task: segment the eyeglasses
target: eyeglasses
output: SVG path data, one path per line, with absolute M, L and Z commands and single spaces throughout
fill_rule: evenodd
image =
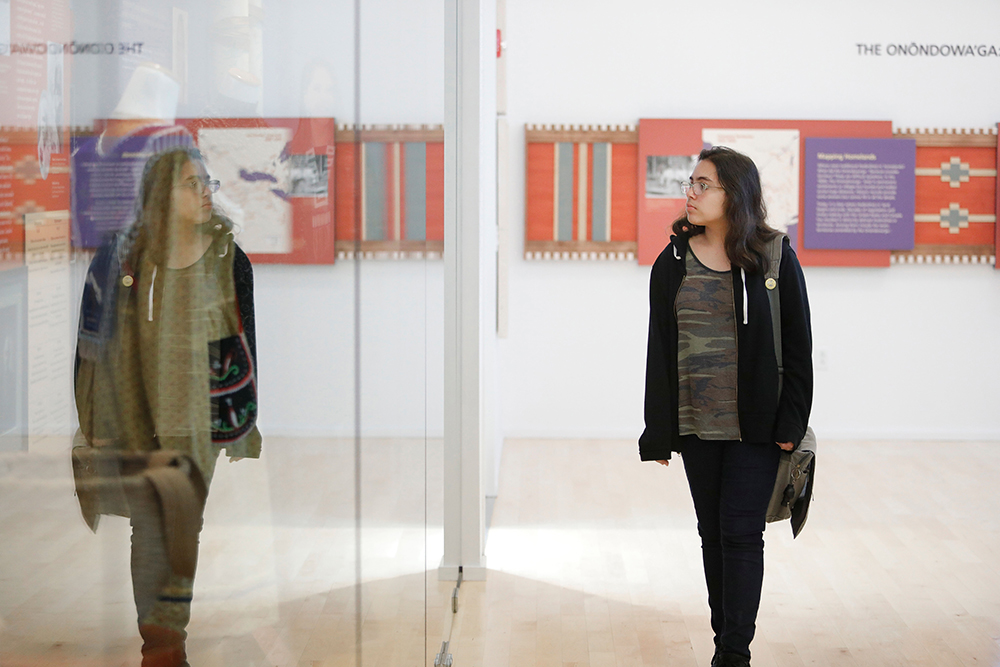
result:
M 221 186 L 220 180 L 208 180 L 196 176 L 178 185 L 181 187 L 186 187 L 190 188 L 196 192 L 199 192 L 207 188 L 210 193 L 217 193 Z
M 681 193 L 687 196 L 689 192 L 693 192 L 695 196 L 702 196 L 708 189 L 713 188 L 723 190 L 725 189 L 720 186 L 713 185 L 703 181 L 693 182 L 689 181 L 680 184 Z

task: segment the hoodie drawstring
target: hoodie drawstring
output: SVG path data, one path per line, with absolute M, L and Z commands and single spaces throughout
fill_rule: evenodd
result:
M 148 321 L 151 322 L 153 321 L 153 295 L 158 266 L 154 265 L 151 282 L 148 294 Z
M 743 324 L 746 325 L 748 324 L 748 294 L 746 284 L 746 277 L 745 270 L 741 267 L 741 273 L 743 292 Z
M 675 246 L 671 245 L 675 259 L 680 260 L 681 258 L 678 254 Z

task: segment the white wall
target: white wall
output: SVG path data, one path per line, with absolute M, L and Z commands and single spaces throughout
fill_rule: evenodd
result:
M 443 124 L 444 118 L 444 0 L 363 0 L 361 4 L 360 78 L 357 90 L 360 96 L 360 122 L 366 124 Z M 333 74 L 335 98 L 324 112 L 337 118 L 338 123 L 354 122 L 355 70 L 353 0 L 264 0 L 265 14 L 268 18 L 264 28 L 265 116 L 302 116 L 301 100 L 304 70 L 312 63 L 324 63 Z
M 845 119 L 892 120 L 897 127 L 991 127 L 1000 119 L 999 58 L 858 57 L 857 42 L 996 44 L 994 27 L 1000 23 L 1000 4 L 988 1 L 951 3 L 945 13 L 938 2 L 716 2 L 707 5 L 629 0 L 610 5 L 593 0 L 565 3 L 507 0 L 508 102 L 513 156 L 523 156 L 523 123 L 635 123 L 642 117 Z M 817 368 L 813 426 L 825 437 L 876 438 L 1000 438 L 1000 412 L 994 403 L 1000 392 L 1000 274 L 990 267 L 940 265 L 880 269 L 806 268 L 816 350 L 824 352 L 828 369 Z M 524 262 L 521 242 L 514 244 L 511 257 L 509 338 L 501 342 L 503 428 L 506 436 L 637 437 L 641 430 L 647 304 L 648 268 L 631 263 Z M 521 157 L 512 163 L 512 237 L 523 239 L 524 163 Z
M 354 310 L 355 262 L 340 260 L 332 267 L 256 266 L 261 395 L 261 429 L 265 434 L 354 435 Z M 362 261 L 360 276 L 361 431 L 364 435 L 406 437 L 443 436 L 444 275 L 442 261 Z M 442 0 L 364 0 L 361 10 L 360 79 L 360 122 L 366 124 L 442 124 L 444 119 L 444 17 Z M 341 122 L 353 122 L 355 89 L 353 3 L 341 0 L 332 3 L 265 0 L 265 13 L 270 17 L 264 31 L 265 115 L 294 116 L 301 115 L 302 76 L 311 62 L 322 62 L 332 70 L 336 92 L 325 112 Z
M 255 266 L 255 289 L 261 405 L 261 431 L 270 434 L 353 436 L 355 423 L 355 284 L 359 285 L 361 427 L 365 435 L 407 437 L 440 437 L 443 431 L 443 267 L 440 261 L 361 262 L 360 281 L 355 281 L 353 261 L 340 261 L 334 267 Z

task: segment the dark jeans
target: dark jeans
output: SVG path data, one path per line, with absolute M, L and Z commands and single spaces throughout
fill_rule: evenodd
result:
M 736 441 L 703 441 L 695 436 L 683 436 L 682 441 L 682 457 L 696 512 L 702 544 L 704 567 L 711 611 L 711 621 L 717 647 L 722 651 L 750 657 L 749 647 L 754 635 L 763 579 L 763 537 L 768 502 L 774 486 L 781 449 L 774 443 L 747 443 Z

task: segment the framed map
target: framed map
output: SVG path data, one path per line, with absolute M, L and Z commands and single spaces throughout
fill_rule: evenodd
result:
M 237 241 L 245 252 L 288 254 L 292 250 L 291 204 L 289 195 L 290 173 L 290 161 L 285 149 L 291 137 L 290 128 L 279 127 L 275 128 L 202 128 L 197 131 L 196 141 L 204 155 L 211 178 L 219 180 L 224 185 L 215 196 L 215 200 L 234 222 Z
M 800 134 L 797 129 L 707 129 L 702 129 L 702 140 L 706 147 L 726 146 L 745 154 L 753 160 L 760 175 L 769 225 L 785 233 L 794 232 L 794 226 L 799 222 L 799 168 Z

